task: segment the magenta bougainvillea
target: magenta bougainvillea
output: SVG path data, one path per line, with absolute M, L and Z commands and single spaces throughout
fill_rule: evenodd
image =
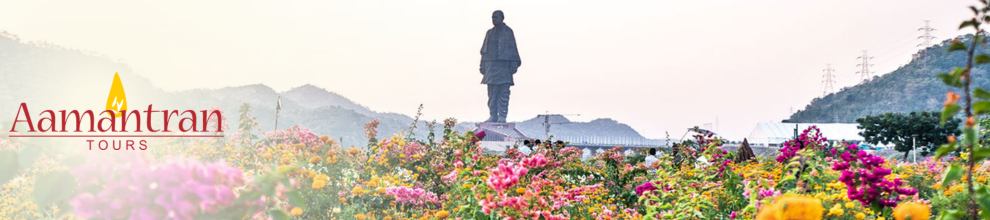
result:
M 797 155 L 797 152 L 806 148 L 823 149 L 828 140 L 821 134 L 820 129 L 815 126 L 810 126 L 804 130 L 798 137 L 797 139 L 792 139 L 785 142 L 780 150 L 780 154 L 776 158 L 777 161 L 782 163 Z
M 904 182 L 899 178 L 894 178 L 891 180 L 885 177 L 891 174 L 891 169 L 884 167 L 885 159 L 879 156 L 873 155 L 865 151 L 859 149 L 856 144 L 849 144 L 845 149 L 833 151 L 840 157 L 832 165 L 832 169 L 841 172 L 838 180 L 847 186 L 847 195 L 849 199 L 859 201 L 865 205 L 869 205 L 887 207 L 894 207 L 900 199 L 900 195 L 910 196 L 916 194 L 917 190 L 909 187 L 903 186 Z

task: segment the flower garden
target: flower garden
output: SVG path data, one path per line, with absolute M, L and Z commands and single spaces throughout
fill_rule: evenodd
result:
M 398 136 L 376 141 L 373 121 L 366 129 L 371 141 L 368 147 L 341 146 L 332 139 L 296 126 L 254 138 L 184 142 L 182 146 L 156 148 L 150 151 L 92 155 L 85 161 L 72 162 L 66 154 L 40 154 L 32 165 L 2 185 L 0 196 L 0 218 L 7 219 L 344 219 L 899 219 L 925 220 L 967 200 L 963 181 L 942 180 L 943 171 L 967 158 L 965 153 L 911 164 L 875 156 L 853 144 L 830 141 L 814 127 L 784 144 L 776 158 L 747 158 L 721 149 L 722 140 L 704 132 L 664 153 L 652 166 L 645 165 L 643 153 L 627 156 L 616 148 L 582 160 L 582 150 L 561 143 L 539 144 L 528 154 L 513 148 L 503 152 L 487 152 L 478 146 L 479 134 L 452 132 L 453 119 L 448 121 L 443 133 L 424 141 Z M 972 180 L 986 184 L 990 166 L 981 165 Z M 3 152 L 21 152 L 28 148 L 7 141 Z

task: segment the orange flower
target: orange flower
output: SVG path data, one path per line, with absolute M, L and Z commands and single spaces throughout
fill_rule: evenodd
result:
M 960 97 L 957 93 L 953 92 L 947 92 L 946 95 L 946 100 L 944 104 L 944 106 L 948 106 L 957 103 L 960 98 Z
M 762 208 L 759 212 L 756 219 L 761 220 L 820 220 L 825 212 L 820 200 L 806 196 L 794 194 L 785 194 L 777 199 L 774 203 Z
M 290 214 L 291 216 L 295 216 L 297 217 L 302 215 L 303 211 L 302 209 L 298 207 L 293 207 L 295 208 L 291 209 Z
M 966 121 L 966 127 L 971 127 L 975 126 L 976 122 L 975 118 L 973 116 L 969 116 Z
M 895 220 L 928 220 L 931 214 L 930 207 L 924 203 L 914 202 L 903 202 L 905 203 L 898 204 L 894 210 L 893 215 Z
M 955 143 L 957 140 L 956 136 L 954 135 L 949 135 L 947 138 L 949 143 Z
M 444 219 L 449 216 L 449 212 L 445 210 L 441 210 L 437 212 L 436 212 L 434 216 L 439 219 Z
M 360 153 L 360 150 L 356 148 L 351 147 L 353 148 L 348 148 L 347 152 L 350 156 L 354 157 L 355 156 L 359 153 Z

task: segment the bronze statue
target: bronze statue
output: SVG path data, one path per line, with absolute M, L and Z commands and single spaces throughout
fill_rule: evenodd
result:
M 510 91 L 510 86 L 514 86 L 513 76 L 521 64 L 521 60 L 519 56 L 513 31 L 503 22 L 504 16 L 503 11 L 497 10 L 492 13 L 493 27 L 487 31 L 481 51 L 482 57 L 480 67 L 480 71 L 483 76 L 481 83 L 487 85 L 488 89 L 488 105 L 490 113 L 490 118 L 485 122 L 490 122 L 505 123 L 507 114 Z

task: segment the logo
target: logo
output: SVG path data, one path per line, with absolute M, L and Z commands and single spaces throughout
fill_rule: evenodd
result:
M 156 109 L 152 103 L 140 110 L 128 109 L 127 100 L 119 73 L 115 73 L 111 84 L 104 111 L 68 109 L 43 109 L 36 115 L 32 115 L 28 103 L 24 102 L 20 103 L 8 134 L 9 138 L 71 138 L 84 139 L 90 150 L 146 150 L 150 146 L 148 139 L 159 138 L 223 138 L 223 115 L 221 110 L 215 109 L 194 110 L 190 109 Z
M 119 112 L 127 109 L 126 95 L 118 73 L 115 73 L 107 99 L 106 110 L 109 111 Z M 117 115 L 112 116 L 117 118 Z

